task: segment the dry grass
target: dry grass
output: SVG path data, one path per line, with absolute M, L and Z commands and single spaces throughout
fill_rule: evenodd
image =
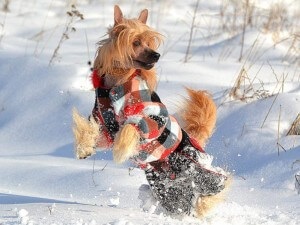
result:
M 233 100 L 238 100 L 242 101 L 247 102 L 254 99 L 261 99 L 269 97 L 270 95 L 269 91 L 264 88 L 264 83 L 258 79 L 258 75 L 260 71 L 264 64 L 261 65 L 261 66 L 256 73 L 255 73 L 253 78 L 249 78 L 252 76 L 248 73 L 252 65 L 246 67 L 246 64 L 244 64 L 241 69 L 237 77 L 233 86 L 229 92 L 229 98 Z M 256 82 L 256 85 L 253 84 Z
M 263 31 L 267 33 L 272 33 L 272 38 L 275 43 L 279 41 L 280 39 L 281 32 L 288 27 L 288 16 L 287 9 L 284 3 L 283 2 L 279 2 L 277 3 L 273 3 L 270 7 L 266 20 L 263 24 Z
M 5 12 L 5 14 L 3 22 L 1 23 L 0 24 L 1 31 L 0 36 L 0 45 L 2 41 L 4 36 L 5 30 L 4 32 L 5 28 L 6 18 L 7 12 Z
M 10 0 L 4 0 L 2 8 L 3 11 L 7 12 L 11 11 L 9 9 Z
M 248 26 L 252 26 L 254 21 L 253 17 L 255 10 L 255 2 L 248 0 L 236 1 L 238 0 L 222 0 L 220 8 L 220 21 L 223 31 L 227 32 L 232 36 L 238 33 L 246 27 Z
M 190 51 L 193 38 L 194 33 L 195 25 L 196 18 L 199 5 L 199 0 L 197 0 L 196 5 L 194 11 L 192 22 L 190 29 L 190 32 L 188 44 L 185 56 L 184 62 L 186 63 L 188 60 L 190 55 Z
M 63 42 L 69 39 L 71 33 L 76 31 L 75 27 L 73 25 L 76 21 L 84 19 L 83 14 L 82 14 L 77 10 L 75 5 L 72 5 L 70 11 L 67 11 L 67 21 L 65 27 L 65 28 L 60 39 L 56 48 L 55 49 L 49 62 L 49 67 L 58 56 L 58 53 L 61 46 L 62 46 Z
M 300 193 L 300 174 L 296 174 L 295 177 L 295 187 L 299 195 Z
M 292 11 L 294 8 L 286 5 L 288 4 L 283 1 L 271 4 L 268 8 L 263 8 L 259 6 L 259 2 L 248 0 L 236 1 L 238 0 L 222 0 L 220 8 L 220 26 L 224 34 L 228 34 L 229 39 L 238 35 L 241 36 L 240 46 L 241 44 L 240 52 L 238 60 L 241 61 L 245 54 L 244 49 L 245 48 L 244 44 L 247 33 L 247 29 L 250 27 L 256 29 L 259 33 L 266 34 L 270 34 L 275 45 L 283 43 L 288 46 L 286 54 L 282 59 L 283 61 L 287 61 L 291 63 L 295 63 L 299 62 L 300 48 L 299 49 L 300 41 L 300 30 L 299 26 L 300 16 L 300 10 L 296 10 Z M 227 57 L 234 51 L 230 50 L 224 50 L 224 52 L 228 52 Z M 231 46 L 227 46 L 224 48 L 228 48 Z
M 288 132 L 287 131 L 287 135 L 300 135 L 300 113 L 299 113 L 293 122 Z

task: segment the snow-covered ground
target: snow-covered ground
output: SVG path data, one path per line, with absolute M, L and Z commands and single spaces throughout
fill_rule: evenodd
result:
M 252 25 L 245 28 L 242 58 L 239 62 L 243 36 L 243 7 L 235 14 L 232 5 L 242 7 L 238 1 L 200 1 L 194 22 L 194 31 L 188 61 L 184 63 L 197 0 L 176 1 L 140 0 L 105 1 L 95 0 L 69 1 L 57 0 L 11 0 L 8 5 L 9 11 L 0 10 L 0 225 L 26 224 L 31 225 L 85 225 L 108 224 L 112 225 L 171 224 L 239 225 L 243 224 L 286 225 L 300 224 L 300 197 L 295 187 L 295 175 L 300 173 L 300 136 L 285 136 L 293 121 L 300 112 L 300 76 L 299 61 L 300 3 L 296 0 L 281 1 L 275 15 L 283 15 L 283 22 L 277 17 L 269 22 L 270 8 L 275 7 L 276 0 L 250 1 L 250 6 L 255 5 L 252 12 Z M 173 114 L 179 101 L 185 95 L 184 86 L 209 90 L 218 105 L 218 118 L 216 130 L 205 151 L 215 156 L 214 163 L 227 168 L 233 175 L 233 181 L 226 199 L 204 218 L 200 219 L 188 217 L 180 219 L 167 217 L 152 200 L 143 172 L 129 163 L 115 165 L 110 151 L 102 152 L 87 160 L 78 160 L 74 158 L 71 114 L 72 108 L 76 107 L 87 116 L 93 107 L 94 95 L 89 82 L 89 60 L 93 60 L 97 42 L 104 36 L 107 27 L 113 23 L 113 4 L 119 4 L 126 16 L 135 17 L 144 8 L 150 9 L 149 24 L 165 35 L 165 41 L 160 50 L 162 56 L 157 66 L 159 78 L 158 94 Z M 63 41 L 50 66 L 49 62 L 70 19 L 66 12 L 71 10 L 70 4 L 75 4 L 77 9 L 84 15 L 84 21 L 75 16 L 72 25 L 77 31 L 67 31 L 69 39 Z M 246 85 L 246 92 L 241 88 L 233 89 L 236 79 L 244 70 L 241 86 Z

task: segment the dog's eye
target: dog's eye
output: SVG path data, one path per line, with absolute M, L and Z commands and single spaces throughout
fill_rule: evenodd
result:
M 137 47 L 141 45 L 141 41 L 139 40 L 137 40 L 133 42 L 133 44 L 136 48 Z

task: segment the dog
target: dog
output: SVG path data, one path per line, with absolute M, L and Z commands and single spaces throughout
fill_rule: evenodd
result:
M 108 29 L 108 38 L 99 42 L 99 47 L 94 61 L 91 79 L 96 92 L 95 104 L 91 115 L 88 120 L 81 116 L 77 110 L 73 111 L 75 146 L 75 151 L 77 159 L 83 159 L 95 154 L 96 148 L 103 149 L 113 148 L 113 158 L 115 162 L 121 163 L 129 159 L 133 160 L 140 168 L 144 170 L 153 195 L 170 215 L 191 215 L 202 216 L 218 202 L 222 199 L 222 194 L 228 180 L 228 174 L 222 169 L 211 165 L 213 158 L 202 149 L 214 131 L 216 120 L 216 106 L 210 95 L 204 91 L 197 91 L 187 88 L 188 96 L 182 106 L 181 119 L 183 124 L 179 125 L 176 119 L 170 114 L 155 91 L 157 84 L 157 77 L 154 65 L 158 62 L 160 55 L 157 50 L 162 41 L 163 35 L 146 25 L 148 14 L 148 9 L 143 9 L 137 19 L 125 19 L 119 6 L 115 5 L 114 10 L 114 25 Z

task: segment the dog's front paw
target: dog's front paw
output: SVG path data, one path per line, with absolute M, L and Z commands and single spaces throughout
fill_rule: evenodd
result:
M 130 124 L 126 124 L 117 134 L 115 140 L 114 146 L 113 149 L 113 157 L 115 162 L 120 163 L 121 163 L 127 160 L 131 157 L 137 154 L 137 148 L 140 137 L 140 136 L 137 130 L 134 126 Z
M 85 159 L 95 154 L 96 152 L 94 147 L 83 147 L 79 145 L 80 146 L 76 146 L 76 158 L 79 159 Z

